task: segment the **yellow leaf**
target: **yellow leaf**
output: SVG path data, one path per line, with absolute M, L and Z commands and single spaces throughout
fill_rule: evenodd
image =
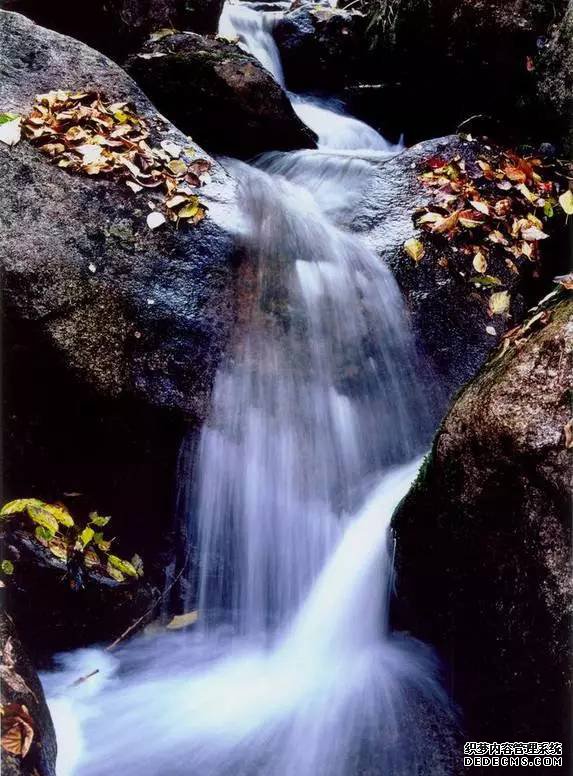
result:
M 45 504 L 40 507 L 34 506 L 29 507 L 28 512 L 34 523 L 45 528 L 53 535 L 57 534 L 58 528 L 58 522 L 55 517 L 48 512 L 45 508 Z
M 510 303 L 510 294 L 506 291 L 500 291 L 492 294 L 489 301 L 489 308 L 492 314 L 502 314 L 507 313 Z
M 9 516 L 28 510 L 30 506 L 40 507 L 44 506 L 44 502 L 37 499 L 16 499 L 5 504 L 0 511 L 0 516 Z
M 108 562 L 110 566 L 118 570 L 123 574 L 130 576 L 137 577 L 138 575 L 136 570 L 131 563 L 116 556 L 109 554 L 108 557 Z
M 573 215 L 573 192 L 569 189 L 559 197 L 559 203 L 563 210 L 567 215 Z
M 478 250 L 475 255 L 472 263 L 474 268 L 477 272 L 482 274 L 487 271 L 487 261 L 485 256 L 482 252 Z
M 197 610 L 183 614 L 174 616 L 171 621 L 167 624 L 166 628 L 170 630 L 176 630 L 184 628 L 197 622 L 199 614 Z
M 68 527 L 72 527 L 74 524 L 74 520 L 64 505 L 58 505 L 44 504 L 43 508 L 55 518 L 59 524 Z
M 419 262 L 423 258 L 425 251 L 423 244 L 419 240 L 415 238 L 410 238 L 404 242 L 403 248 L 406 252 L 415 262 Z

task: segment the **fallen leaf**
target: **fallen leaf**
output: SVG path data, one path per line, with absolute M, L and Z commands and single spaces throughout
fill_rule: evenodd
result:
M 409 256 L 417 263 L 424 257 L 425 251 L 423 244 L 419 240 L 415 238 L 410 238 L 404 242 L 403 248 Z
M 505 314 L 509 310 L 510 300 L 510 294 L 506 291 L 502 291 L 498 292 L 494 292 L 491 296 L 489 302 L 489 309 L 493 315 L 500 314 Z
M 157 228 L 166 223 L 166 219 L 164 215 L 157 211 L 154 211 L 148 214 L 146 221 L 149 228 L 153 230 Z
M 21 138 L 21 118 L 19 117 L 0 124 L 0 142 L 1 142 L 11 147 L 17 144 Z
M 569 189 L 560 196 L 558 201 L 564 212 L 568 215 L 573 215 L 573 192 Z
M 149 42 L 156 42 L 161 40 L 166 37 L 171 36 L 178 32 L 173 28 L 161 28 L 154 32 L 149 36 Z
M 472 264 L 474 269 L 479 273 L 485 273 L 487 270 L 487 261 L 485 256 L 482 251 L 479 250 L 475 253 Z
M 488 204 L 482 201 L 472 200 L 470 202 L 471 206 L 484 215 L 488 216 L 490 212 Z
M 12 703 L 5 706 L 1 709 L 2 716 L 1 721 L 2 725 L 1 744 L 2 748 L 8 753 L 25 758 L 28 753 L 34 737 L 33 721 L 25 705 Z
M 171 621 L 167 624 L 166 628 L 169 630 L 178 630 L 189 626 L 197 622 L 199 615 L 198 611 L 193 611 L 183 614 L 174 616 Z
M 567 450 L 573 448 L 573 418 L 565 424 L 564 428 L 565 446 Z
M 521 230 L 523 231 L 521 232 L 523 239 L 529 241 L 529 242 L 546 239 L 549 235 L 542 231 L 536 227 L 532 226 Z
M 559 284 L 568 290 L 573 290 L 573 272 L 560 276 L 556 276 L 552 281 Z

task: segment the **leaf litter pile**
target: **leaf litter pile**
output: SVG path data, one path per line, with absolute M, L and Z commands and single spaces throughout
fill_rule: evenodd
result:
M 414 223 L 422 232 L 421 238 L 411 238 L 404 243 L 404 251 L 417 263 L 423 260 L 428 248 L 435 248 L 440 266 L 458 273 L 481 290 L 488 290 L 488 314 L 509 314 L 510 292 L 499 289 L 508 284 L 498 276 L 518 275 L 525 265 L 539 261 L 539 244 L 549 236 L 545 230 L 548 222 L 559 211 L 568 215 L 573 213 L 573 194 L 568 190 L 560 194 L 555 175 L 555 167 L 534 156 L 520 156 L 515 151 L 481 145 L 471 138 L 474 154 L 464 158 L 458 152 L 447 156 L 437 155 L 424 160 L 418 169 L 418 179 L 429 192 L 430 202 L 414 214 Z
M 210 180 L 211 161 L 196 157 L 194 148 L 185 148 L 170 140 L 163 140 L 157 148 L 149 144 L 150 132 L 146 121 L 126 102 L 105 102 L 100 94 L 94 91 L 76 92 L 57 90 L 36 97 L 32 110 L 20 123 L 24 136 L 50 158 L 54 164 L 69 171 L 110 178 L 123 182 L 136 194 L 147 189 L 162 191 L 163 197 L 159 207 L 150 201 L 151 211 L 147 217 L 147 225 L 153 230 L 168 221 L 197 224 L 206 216 L 206 206 L 200 202 L 196 190 Z M 19 120 L 15 117 L 11 117 L 10 126 Z

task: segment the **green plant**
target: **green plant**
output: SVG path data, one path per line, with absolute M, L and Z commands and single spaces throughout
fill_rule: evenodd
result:
M 105 539 L 102 529 L 108 525 L 111 518 L 94 512 L 89 513 L 87 524 L 78 525 L 64 504 L 50 504 L 37 499 L 30 498 L 13 500 L 4 505 L 0 511 L 0 520 L 17 519 L 22 521 L 22 527 L 33 530 L 34 539 L 48 549 L 55 557 L 68 563 L 73 559 L 78 560 L 87 568 L 98 568 L 117 581 L 122 582 L 128 577 L 138 577 L 143 575 L 143 564 L 141 558 L 136 555 L 129 562 L 110 552 L 113 539 Z

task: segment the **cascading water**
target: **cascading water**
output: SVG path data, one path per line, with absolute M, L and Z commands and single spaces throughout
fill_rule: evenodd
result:
M 200 624 L 193 633 L 135 639 L 112 655 L 92 648 L 61 657 L 61 671 L 44 677 L 59 738 L 58 776 L 99 776 L 116 771 L 126 776 L 373 776 L 403 776 L 431 770 L 428 731 L 434 723 L 446 737 L 452 717 L 425 647 L 389 633 L 387 604 L 392 565 L 386 547 L 391 513 L 416 474 L 417 464 L 409 462 L 424 449 L 432 422 L 399 293 L 390 273 L 357 238 L 335 226 L 350 197 L 358 197 L 370 174 L 368 162 L 343 153 L 366 143 L 364 156 L 385 157 L 392 151 L 372 128 L 336 113 L 325 150 L 268 155 L 258 161 L 259 170 L 227 159 L 225 163 L 237 178 L 243 218 L 237 238 L 245 247 L 239 322 L 234 340 L 216 379 L 211 416 L 201 434 L 188 493 L 189 531 L 198 551 Z M 242 43 L 260 46 L 274 62 L 260 14 L 250 18 Z M 100 673 L 70 690 L 70 681 L 97 668 Z M 246 18 L 241 8 L 234 16 L 226 9 L 223 22 Z

